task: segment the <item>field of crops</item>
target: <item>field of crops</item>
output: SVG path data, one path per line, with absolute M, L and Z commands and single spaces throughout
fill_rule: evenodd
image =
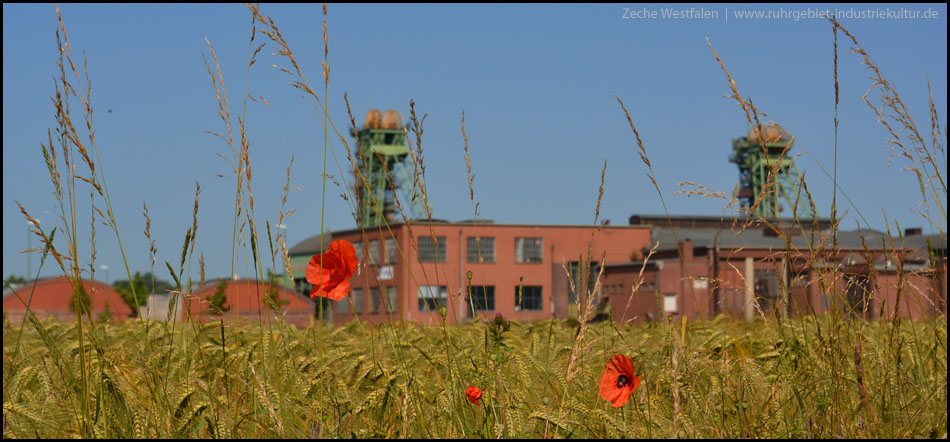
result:
M 712 321 L 620 327 L 608 322 L 589 324 L 580 335 L 578 325 L 561 322 L 512 323 L 508 332 L 493 323 L 440 328 L 399 325 L 369 329 L 356 322 L 338 328 L 314 327 L 299 329 L 281 323 L 236 327 L 216 322 L 174 324 L 132 321 L 125 325 L 85 327 L 85 344 L 80 345 L 75 324 L 33 321 L 21 327 L 4 324 L 4 437 L 265 437 L 448 437 L 612 438 L 623 437 L 947 437 L 947 320 L 929 322 L 875 323 L 830 321 L 826 318 L 747 324 L 721 318 Z M 616 409 L 598 396 L 598 382 L 610 357 L 616 354 L 631 356 L 641 383 L 625 406 Z M 465 397 L 466 387 L 477 386 L 484 394 L 477 405 Z
M 127 278 L 129 311 L 138 311 L 149 293 L 188 295 L 206 282 L 204 249 L 196 249 L 201 184 L 196 183 L 182 246 L 161 246 L 168 259 L 159 259 L 147 203 L 143 205 L 145 247 L 124 249 L 95 136 L 90 75 L 84 54 L 74 53 L 57 7 L 57 72 L 51 96 L 56 126 L 40 143 L 43 162 L 30 165 L 50 178 L 53 211 L 41 225 L 36 204 L 16 202 L 28 225 L 40 268 L 52 266 L 72 284 L 74 321 L 60 322 L 28 313 L 26 322 L 3 322 L 3 438 L 854 438 L 947 438 L 947 316 L 915 321 L 894 315 L 877 321 L 856 320 L 834 307 L 829 314 L 780 319 L 762 312 L 750 323 L 721 316 L 707 321 L 683 317 L 629 325 L 589 321 L 600 281 L 577 286 L 590 288 L 573 319 L 520 323 L 501 317 L 453 326 L 429 326 L 395 320 L 375 327 L 356 321 L 340 326 L 294 327 L 283 321 L 148 321 L 132 317 L 119 326 L 94 316 L 81 281 L 96 278 L 97 230 L 120 249 L 123 263 L 113 269 Z M 838 55 L 847 44 L 871 75 L 872 85 L 863 98 L 887 131 L 893 158 L 907 158 L 906 175 L 919 184 L 923 220 L 946 239 L 945 135 L 931 93 L 929 127 L 918 127 L 899 95 L 852 33 L 831 17 L 828 21 L 829 105 L 834 104 L 833 162 L 825 173 L 832 184 L 830 219 L 840 220 L 845 209 L 837 175 L 838 165 Z M 283 220 L 297 209 L 286 207 L 291 181 L 292 156 L 276 218 L 255 215 L 246 114 L 248 91 L 232 107 L 214 47 L 208 39 L 206 65 L 223 127 L 208 132 L 224 140 L 235 187 L 231 242 L 205 245 L 206 249 L 231 250 L 230 273 L 260 280 L 293 274 Z M 357 130 L 347 96 L 342 97 L 350 120 L 333 123 L 324 104 L 329 86 L 327 6 L 323 7 L 322 89 L 309 81 L 274 19 L 248 4 L 251 41 L 244 83 L 263 48 L 279 57 L 280 69 L 311 104 L 323 129 L 323 163 L 302 166 L 322 184 L 322 197 L 312 189 L 307 204 L 320 203 L 321 215 L 300 223 L 323 233 L 328 181 L 338 186 L 345 201 L 356 201 L 360 187 L 369 185 L 343 136 L 336 151 L 356 175 L 342 187 L 327 171 L 330 126 Z M 630 142 L 665 211 L 670 215 L 647 146 L 622 98 L 615 96 Z M 752 132 L 761 140 L 766 117 L 740 89 L 708 38 L 707 44 Z M 411 122 L 406 129 L 415 181 L 426 182 L 422 156 L 422 124 L 411 101 Z M 137 259 L 148 258 L 150 276 L 159 272 L 174 279 L 163 290 L 136 286 L 126 252 Z M 478 207 L 463 115 L 461 125 L 468 192 L 475 220 Z M 426 194 L 421 194 L 427 216 L 414 217 L 396 200 L 395 207 L 406 224 L 434 220 Z M 802 176 L 800 199 L 811 207 L 809 214 L 791 213 L 804 224 L 818 211 Z M 591 228 L 608 224 L 601 220 L 605 161 Z M 756 208 L 774 189 L 760 192 L 751 206 L 735 209 L 752 221 Z M 811 267 L 835 276 L 838 271 L 815 252 Z M 632 361 L 633 370 L 620 373 L 612 361 Z M 383 230 L 354 217 L 357 228 Z M 203 223 L 201 233 L 229 227 Z M 333 283 L 342 284 L 352 276 L 353 266 Z M 944 258 L 928 252 L 933 269 Z M 339 285 L 338 294 L 346 297 L 349 285 Z M 724 208 L 736 207 L 736 191 Z M 838 256 L 836 238 L 828 256 Z M 324 280 L 307 272 L 310 284 Z M 142 186 L 115 180 L 113 186 Z M 898 274 L 909 275 L 898 262 Z

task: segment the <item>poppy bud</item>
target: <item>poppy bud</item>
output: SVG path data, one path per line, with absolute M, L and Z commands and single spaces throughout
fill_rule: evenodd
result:
M 480 388 L 473 386 L 468 386 L 465 393 L 468 400 L 476 405 L 480 405 L 479 401 L 482 396 L 482 392 Z
M 439 309 L 439 313 L 442 318 L 445 318 L 447 314 L 447 310 L 445 306 L 440 306 Z
M 549 399 L 547 396 L 543 396 L 545 397 L 542 397 L 542 402 L 544 405 L 548 405 L 550 400 Z

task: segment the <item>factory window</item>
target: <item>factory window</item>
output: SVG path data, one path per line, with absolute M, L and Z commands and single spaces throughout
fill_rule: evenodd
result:
M 446 236 L 439 236 L 434 239 L 430 236 L 420 236 L 418 239 L 418 247 L 419 261 L 424 263 L 437 262 L 446 262 Z
M 871 307 L 870 299 L 873 294 L 870 285 L 870 281 L 867 275 L 857 274 L 847 274 L 845 277 L 845 291 L 847 298 L 847 314 L 850 316 L 862 316 L 867 318 L 871 318 L 873 314 L 872 305 Z
M 398 313 L 397 294 L 395 286 L 387 286 L 386 289 L 387 297 L 389 305 L 387 312 L 391 312 L 395 314 Z
M 650 295 L 654 294 L 656 290 L 655 284 L 652 282 L 641 282 L 638 280 L 634 283 L 633 287 L 636 288 L 639 283 L 638 293 Z
M 380 241 L 375 239 L 369 241 L 368 260 L 369 265 L 375 265 L 378 263 L 378 259 L 380 252 Z
M 398 250 L 396 246 L 395 238 L 386 238 L 385 241 L 386 254 L 387 260 L 387 264 L 395 264 L 398 260 Z
M 515 263 L 542 263 L 542 238 L 515 238 Z
M 318 297 L 314 300 L 315 304 L 315 311 L 314 313 L 317 318 L 328 319 L 332 319 L 332 313 L 334 301 L 328 299 L 324 297 Z
M 733 287 L 727 287 L 722 288 L 723 299 L 727 310 L 740 311 L 744 310 L 745 300 L 745 288 Z
M 347 298 L 341 299 L 343 300 L 336 301 L 336 309 L 337 313 L 341 313 L 342 314 L 350 312 L 350 300 Z
M 294 278 L 294 285 L 295 291 L 302 294 L 309 295 L 312 288 L 312 285 L 304 278 Z
M 801 269 L 792 272 L 790 285 L 793 287 L 804 287 L 808 285 L 809 279 L 809 271 L 806 267 L 805 269 Z
M 352 293 L 352 298 L 354 309 L 354 313 L 358 314 L 362 314 L 364 310 L 363 307 L 363 289 L 359 288 L 351 289 Z M 342 301 L 346 301 L 345 299 Z
M 380 294 L 380 289 L 377 287 L 370 287 L 371 309 L 371 313 L 380 313 L 380 303 L 381 299 Z
M 470 263 L 495 263 L 495 246 L 493 237 L 467 237 L 467 261 Z
M 351 244 L 354 246 L 356 256 L 360 264 L 362 263 L 363 259 L 363 253 L 362 242 L 360 241 L 356 241 Z
M 664 313 L 670 314 L 674 314 L 678 312 L 677 307 L 677 298 L 676 294 L 664 294 L 663 301 L 663 309 Z
M 754 293 L 760 308 L 764 311 L 770 311 L 778 301 L 779 283 L 778 275 L 776 271 L 769 269 L 762 269 L 760 270 L 754 270 Z
M 520 286 L 515 288 L 515 311 L 538 311 L 542 310 L 542 286 Z
M 495 286 L 472 286 L 470 289 L 470 304 L 475 311 L 488 311 L 495 310 Z
M 447 305 L 447 290 L 446 286 L 418 286 L 418 308 L 420 312 L 431 311 L 436 311 L 438 307 Z
M 573 261 L 568 263 L 568 271 L 571 281 L 568 282 L 568 303 L 571 304 L 578 302 L 579 295 L 583 296 L 589 293 L 596 295 L 595 291 L 597 278 L 599 271 L 599 263 L 595 262 L 586 263 L 584 262 Z M 585 281 L 587 285 L 587 290 L 585 291 L 582 285 Z M 587 268 L 587 274 L 584 276 L 583 268 Z

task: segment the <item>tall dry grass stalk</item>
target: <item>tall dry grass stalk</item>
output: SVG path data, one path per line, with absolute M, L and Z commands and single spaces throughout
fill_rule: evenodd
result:
M 205 324 L 186 316 L 187 323 L 132 321 L 116 328 L 95 323 L 91 310 L 77 301 L 75 324 L 42 321 L 30 312 L 17 334 L 4 331 L 4 437 L 214 438 L 333 437 L 561 437 L 622 438 L 651 437 L 946 437 L 946 320 L 902 321 L 898 312 L 912 286 L 909 270 L 898 260 L 898 301 L 886 323 L 856 321 L 837 303 L 826 317 L 773 318 L 752 298 L 762 322 L 744 323 L 721 317 L 676 325 L 594 323 L 607 256 L 593 273 L 592 243 L 603 226 L 599 217 L 606 188 L 604 162 L 588 252 L 578 258 L 578 282 L 564 265 L 571 291 L 580 295 L 576 328 L 554 321 L 519 324 L 489 346 L 489 326 L 478 321 L 449 328 L 443 315 L 438 328 L 417 328 L 399 318 L 392 306 L 385 303 L 390 322 L 373 328 L 356 323 L 341 327 L 294 328 L 268 315 L 251 328 L 233 323 L 236 315 Z M 323 205 L 328 178 L 341 189 L 343 199 L 357 208 L 354 190 L 369 184 L 357 164 L 365 160 L 358 137 L 355 156 L 328 113 L 327 99 L 329 78 L 327 8 L 323 5 L 323 96 L 318 98 L 273 19 L 261 14 L 257 5 L 249 5 L 252 26 L 241 115 L 235 124 L 214 46 L 207 42 L 214 67 L 207 63 L 225 135 L 211 132 L 229 145 L 236 188 L 231 267 L 262 278 L 264 255 L 254 211 L 250 141 L 247 134 L 248 73 L 266 44 L 255 41 L 258 24 L 290 68 L 280 68 L 312 104 L 324 130 Z M 60 210 L 60 225 L 47 234 L 22 205 L 18 206 L 42 244 L 43 260 L 50 254 L 82 298 L 82 274 L 94 275 L 97 252 L 94 233 L 88 258 L 80 258 L 77 236 L 77 180 L 90 185 L 92 222 L 105 219 L 119 237 L 95 140 L 88 68 L 79 76 L 61 17 L 57 31 L 60 73 L 52 99 L 57 122 L 41 149 Z M 896 93 L 851 34 L 833 20 L 836 128 L 838 123 L 837 33 L 847 35 L 875 75 L 872 90 L 881 92 L 881 107 L 871 106 L 894 137 L 893 154 L 911 162 L 925 201 L 944 218 L 931 220 L 944 232 L 946 188 L 939 162 L 944 152 L 932 96 L 930 102 L 931 128 L 929 146 Z M 773 263 L 800 252 L 817 258 L 805 265 L 822 276 L 818 283 L 838 299 L 856 283 L 837 278 L 848 269 L 826 268 L 818 261 L 837 258 L 837 199 L 833 198 L 831 232 L 820 232 L 813 197 L 802 174 L 798 184 L 810 207 L 812 230 L 801 252 L 780 222 L 746 216 L 738 231 L 760 224 L 780 232 L 786 247 L 767 259 Z M 412 203 L 394 193 L 394 202 L 410 236 L 408 249 L 398 251 L 403 260 L 419 254 L 412 223 L 429 223 L 429 236 L 436 240 L 426 185 L 422 134 L 426 113 L 419 119 L 412 100 L 410 126 L 404 130 L 415 182 L 427 219 L 412 220 Z M 604 362 L 618 352 L 632 356 L 643 382 L 624 409 L 612 410 L 596 393 Z M 196 248 L 200 186 L 196 181 L 194 208 L 178 259 L 164 262 L 176 285 L 173 295 L 192 296 L 191 260 Z M 292 273 L 282 221 L 295 211 L 284 211 L 290 187 L 291 158 L 282 195 L 276 236 L 265 222 L 272 271 L 276 271 L 279 252 L 287 275 Z M 723 62 L 709 44 L 753 130 L 761 139 L 763 113 L 741 94 Z M 415 285 L 446 282 L 456 299 L 471 291 L 472 277 L 456 288 L 437 264 L 434 272 L 408 276 Z M 665 201 L 640 134 L 622 100 L 617 99 L 635 136 L 637 152 L 666 211 Z M 327 173 L 328 152 L 336 159 L 331 127 L 345 150 L 353 186 L 337 160 L 342 186 Z M 723 199 L 732 208 L 737 199 L 697 183 L 683 181 L 675 195 Z M 461 127 L 473 219 L 479 217 L 464 112 Z M 356 217 L 365 246 L 370 235 L 396 238 L 387 219 L 371 230 Z M 158 259 L 147 205 L 142 204 L 151 269 Z M 905 250 L 901 234 L 890 234 L 879 247 L 895 258 Z M 642 294 L 644 270 L 659 248 L 658 242 L 646 255 L 628 301 Z M 469 404 L 461 393 L 472 383 L 485 390 L 482 405 Z M 86 128 L 77 129 L 69 100 L 79 100 Z M 199 246 L 199 290 L 205 286 L 205 258 Z M 782 191 L 773 185 L 762 190 L 747 215 L 771 192 Z M 866 264 L 872 264 L 874 249 L 862 237 Z M 56 231 L 66 236 L 66 251 L 57 250 Z M 353 133 L 358 128 L 344 94 Z M 780 283 L 787 308 L 789 283 Z M 394 187 L 393 171 L 386 170 L 387 181 Z M 370 201 L 379 215 L 383 201 Z M 366 270 L 366 281 L 380 276 Z M 690 277 L 679 249 L 685 278 Z

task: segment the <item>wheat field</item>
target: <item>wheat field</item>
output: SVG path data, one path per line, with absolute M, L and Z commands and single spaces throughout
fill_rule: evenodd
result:
M 722 317 L 706 322 L 616 327 L 605 322 L 589 325 L 583 357 L 570 373 L 568 369 L 578 328 L 557 320 L 514 325 L 496 341 L 488 324 L 480 323 L 443 329 L 397 325 L 366 329 L 354 322 L 345 327 L 300 329 L 280 322 L 268 328 L 211 323 L 177 328 L 154 322 L 147 335 L 148 350 L 142 352 L 145 324 L 97 325 L 99 337 L 86 348 L 90 413 L 84 418 L 79 411 L 81 358 L 76 324 L 36 322 L 19 329 L 4 325 L 4 349 L 18 349 L 4 360 L 4 436 L 13 438 L 130 437 L 186 438 L 310 438 L 315 437 L 424 438 L 637 438 L 700 437 L 705 438 L 946 437 L 946 322 L 905 322 L 898 331 L 884 324 L 830 324 L 820 320 L 785 321 L 766 327 L 760 322 L 744 323 Z M 631 356 L 642 383 L 625 407 L 613 408 L 598 396 L 596 386 L 606 360 L 617 353 Z M 470 384 L 486 391 L 479 406 L 465 400 L 464 389 Z
M 303 330 L 278 319 L 241 324 L 224 321 L 163 322 L 134 319 L 118 325 L 94 317 L 77 289 L 75 322 L 58 322 L 29 314 L 23 323 L 3 323 L 3 438 L 845 438 L 947 438 L 947 317 L 918 321 L 893 317 L 875 321 L 856 320 L 840 313 L 792 318 L 759 317 L 752 323 L 724 317 L 629 324 L 592 321 L 591 305 L 578 305 L 578 319 L 520 323 L 503 319 L 448 326 L 429 327 L 402 321 L 372 326 L 356 321 L 336 327 L 315 323 Z M 90 256 L 79 256 L 78 247 L 76 204 L 86 204 L 87 191 L 105 234 L 121 243 L 93 129 L 89 78 L 66 39 L 66 20 L 60 18 L 57 34 L 59 71 L 53 99 L 57 129 L 41 147 L 63 224 L 51 232 L 33 224 L 44 264 L 55 266 L 78 287 Z M 256 221 L 246 123 L 229 101 L 213 45 L 208 41 L 208 70 L 224 129 L 216 133 L 230 149 L 235 185 L 233 243 L 219 245 L 246 261 L 252 275 L 265 279 L 265 264 L 290 271 L 285 234 Z M 878 115 L 914 162 L 910 171 L 921 181 L 921 198 L 939 208 L 943 218 L 930 221 L 946 230 L 946 187 L 939 162 L 943 152 L 937 115 L 929 128 L 917 129 L 897 93 L 850 32 L 832 19 L 827 26 L 834 31 L 834 78 L 837 82 L 839 37 L 863 57 L 875 81 L 871 91 L 884 97 Z M 356 121 L 331 123 L 323 100 L 332 74 L 324 53 L 320 85 L 311 84 L 274 20 L 248 4 L 253 25 L 248 70 L 266 43 L 274 48 L 293 87 L 311 101 L 324 129 L 324 140 L 344 140 L 339 156 L 355 166 L 357 147 L 348 145 L 340 133 Z M 205 281 L 203 256 L 195 256 L 200 186 L 196 186 L 192 222 L 175 262 L 157 262 L 154 249 L 122 252 L 150 257 L 154 267 L 174 279 L 172 294 L 186 296 Z M 598 394 L 598 383 L 612 355 L 630 356 L 641 382 L 623 407 L 614 408 Z M 663 195 L 644 143 L 620 96 L 617 115 L 626 117 L 635 151 L 662 201 Z M 708 44 L 750 126 L 762 133 L 761 111 L 745 98 L 712 45 Z M 422 129 L 413 107 L 407 141 L 420 149 L 415 164 L 421 163 Z M 477 206 L 463 118 L 462 132 L 473 213 Z M 293 211 L 284 208 L 291 179 L 289 167 L 278 224 Z M 480 404 L 466 398 L 466 389 L 474 386 L 483 391 Z M 326 202 L 327 148 L 324 144 L 322 201 Z M 97 216 L 93 215 L 92 261 L 95 254 Z M 194 258 L 202 272 L 193 276 L 188 269 Z M 602 175 L 594 228 L 604 192 Z M 425 167 L 416 167 L 416 179 L 424 183 Z M 355 186 L 364 185 L 356 167 Z M 35 219 L 21 204 L 26 221 Z M 328 42 L 324 4 L 324 44 Z

